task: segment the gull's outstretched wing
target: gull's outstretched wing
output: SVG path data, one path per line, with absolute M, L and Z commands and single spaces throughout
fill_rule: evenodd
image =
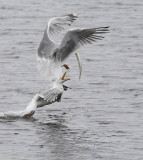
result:
M 57 54 L 57 58 L 62 61 L 66 59 L 71 53 L 76 51 L 79 47 L 85 44 L 89 44 L 93 42 L 97 42 L 95 41 L 100 40 L 105 37 L 101 36 L 101 34 L 107 33 L 109 31 L 108 28 L 110 27 L 100 27 L 98 28 L 82 29 L 73 29 L 68 31 L 63 38 L 63 39 L 59 47 L 58 53 Z
M 55 87 L 53 88 L 45 90 L 47 89 L 45 89 L 42 91 L 41 91 L 39 95 L 43 100 L 48 102 L 49 103 L 55 102 L 55 101 L 59 102 L 61 99 L 61 97 L 63 93 L 63 87 L 59 88 Z
M 75 19 L 76 21 L 77 15 L 75 14 L 69 14 L 59 17 L 51 18 L 48 24 L 49 34 L 49 35 L 58 34 L 63 30 L 64 30 L 66 26 L 70 26 L 72 22 L 74 22 Z
M 46 59 L 50 57 L 54 52 L 57 48 L 59 44 L 55 42 L 51 39 L 51 36 L 55 34 L 58 34 L 66 27 L 64 26 L 71 25 L 71 23 L 78 17 L 74 14 L 69 14 L 64 16 L 51 18 L 48 23 L 48 25 L 45 30 L 44 33 L 43 37 L 40 43 L 38 50 L 38 58 L 42 58 Z
M 44 34 L 39 46 L 38 51 L 37 59 L 38 58 L 37 60 L 42 59 L 48 59 L 51 55 L 52 57 L 52 55 L 58 46 L 58 44 L 51 40 L 48 34 L 48 27 L 47 27 L 44 32 Z

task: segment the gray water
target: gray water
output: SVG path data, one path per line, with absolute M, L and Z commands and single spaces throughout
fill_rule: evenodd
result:
M 86 1 L 74 0 L 70 1 L 64 0 L 59 1 L 57 0 L 0 0 L 0 111 L 17 110 L 22 109 L 26 106 L 33 96 L 41 87 L 45 82 L 37 71 L 37 64 L 35 56 L 37 48 L 42 37 L 43 31 L 48 22 L 51 17 L 75 12 L 79 14 L 79 19 L 74 23 L 73 27 L 89 27 L 110 26 L 110 33 L 106 34 L 102 41 L 84 47 L 79 50 L 81 56 L 83 67 L 83 73 L 80 81 L 78 78 L 78 66 L 75 57 L 72 55 L 66 63 L 70 66 L 71 70 L 69 74 L 72 78 L 68 85 L 73 88 L 64 93 L 61 103 L 57 103 L 38 109 L 33 118 L 27 119 L 0 119 L 0 160 L 96 160 L 143 160 L 143 44 L 143 0 L 90 0 Z

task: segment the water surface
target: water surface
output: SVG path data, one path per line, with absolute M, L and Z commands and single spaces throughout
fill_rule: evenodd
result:
M 73 55 L 66 63 L 70 65 L 71 71 L 70 75 L 72 79 L 69 85 L 73 88 L 63 94 L 62 103 L 56 103 L 37 110 L 33 119 L 16 119 L 0 120 L 0 159 L 5 160 L 43 160 L 47 159 L 52 160 L 96 160 L 109 160 L 113 159 L 120 160 L 143 160 L 143 107 L 143 51 L 142 42 L 143 36 L 142 32 L 143 28 L 143 0 L 128 0 L 124 1 L 118 0 L 113 1 L 99 0 L 92 0 L 84 1 L 76 0 L 68 1 L 64 0 L 60 1 L 44 0 L 27 0 L 23 1 L 15 0 L 0 0 L 0 45 L 0 111 L 17 110 L 24 108 L 35 94 L 40 88 L 44 81 L 37 71 L 35 54 L 43 33 L 43 31 L 49 19 L 54 16 L 61 15 L 74 12 L 79 13 L 79 19 L 74 23 L 74 27 L 89 27 L 110 26 L 110 33 L 105 36 L 106 38 L 99 42 L 79 49 L 83 65 L 83 72 L 80 82 L 78 79 L 77 61 Z

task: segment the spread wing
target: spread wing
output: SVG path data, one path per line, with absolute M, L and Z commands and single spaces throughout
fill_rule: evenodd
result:
M 71 25 L 71 23 L 78 17 L 74 14 L 69 14 L 64 16 L 51 18 L 48 23 L 48 25 L 45 30 L 44 33 L 43 37 L 40 43 L 38 50 L 38 58 L 43 59 L 43 58 L 46 59 L 50 57 L 58 47 L 59 44 L 55 42 L 51 39 L 52 35 L 57 34 L 58 34 L 66 27 L 64 26 Z
M 48 59 L 54 52 L 58 46 L 58 44 L 51 40 L 48 34 L 49 31 L 47 30 L 49 30 L 47 26 L 44 32 L 44 34 L 39 46 L 38 51 L 38 55 L 37 56 L 38 60 L 41 59 Z
M 39 96 L 48 102 L 52 102 L 51 103 L 56 101 L 60 101 L 61 99 L 61 97 L 63 92 L 63 88 L 50 88 L 52 89 L 47 89 L 46 91 L 46 89 L 40 92 Z
M 93 42 L 97 42 L 95 41 L 100 40 L 104 38 L 104 37 L 100 35 L 106 33 L 107 33 L 109 27 L 101 27 L 97 28 L 83 29 L 76 29 L 70 30 L 67 32 L 63 38 L 63 39 L 59 47 L 58 53 L 57 55 L 58 59 L 60 59 L 62 61 L 66 59 L 71 53 L 76 51 L 79 47 L 85 45 L 85 44 L 89 44 Z

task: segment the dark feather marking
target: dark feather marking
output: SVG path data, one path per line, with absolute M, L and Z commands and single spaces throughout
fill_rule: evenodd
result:
M 61 101 L 62 93 L 61 93 L 59 94 L 58 94 L 57 98 L 57 102 L 60 102 Z

